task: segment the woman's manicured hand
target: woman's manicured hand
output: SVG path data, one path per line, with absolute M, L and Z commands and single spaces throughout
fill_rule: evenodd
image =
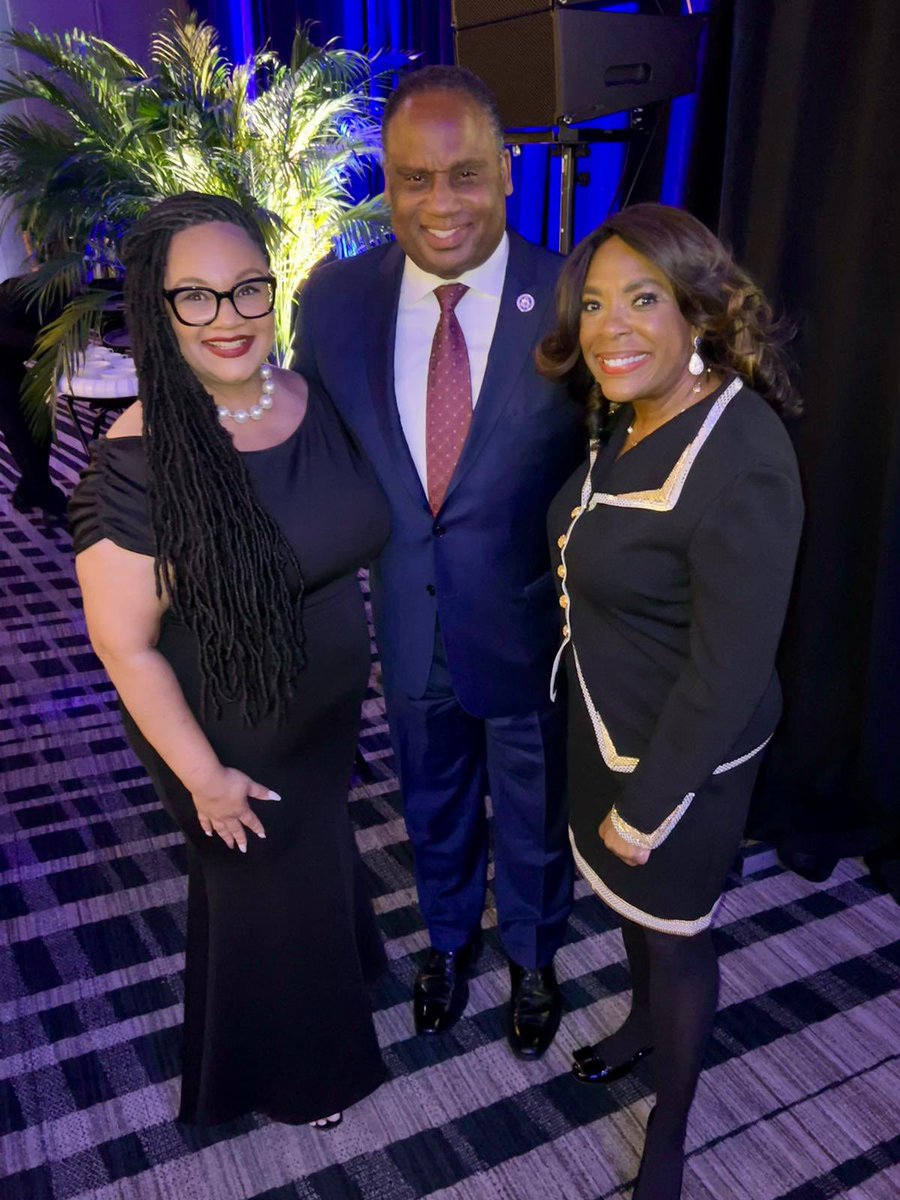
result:
M 196 808 L 200 825 L 208 836 L 219 835 L 230 849 L 236 847 L 244 853 L 247 848 L 247 829 L 261 838 L 266 838 L 263 825 L 248 803 L 248 798 L 259 800 L 281 800 L 278 795 L 238 770 L 226 767 L 221 767 L 191 793 Z

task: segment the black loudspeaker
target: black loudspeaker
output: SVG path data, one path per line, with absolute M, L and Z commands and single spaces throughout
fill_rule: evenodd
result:
M 554 0 L 453 0 L 452 9 L 452 24 L 456 30 L 552 9 Z
M 455 30 L 543 11 L 549 11 L 556 7 L 586 7 L 599 8 L 604 6 L 604 0 L 452 0 L 452 23 Z
M 698 48 L 703 16 L 659 16 L 577 11 L 563 0 L 454 0 L 456 61 L 481 77 L 496 94 L 504 125 L 507 130 L 542 128 L 570 124 L 646 105 L 694 90 Z M 470 23 L 477 13 L 479 24 Z

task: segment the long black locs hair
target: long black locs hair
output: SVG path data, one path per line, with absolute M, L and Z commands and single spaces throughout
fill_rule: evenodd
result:
M 228 197 L 188 192 L 160 201 L 132 227 L 123 246 L 125 303 L 143 410 L 143 432 L 148 474 L 149 514 L 156 542 L 156 582 L 158 594 L 166 593 L 172 611 L 198 638 L 202 686 L 201 715 L 212 705 L 218 714 L 226 703 L 238 703 L 244 723 L 253 726 L 269 714 L 282 717 L 303 661 L 302 632 L 298 616 L 303 584 L 299 565 L 277 525 L 259 504 L 239 454 L 218 418 L 215 403 L 182 357 L 163 298 L 165 271 L 172 235 L 202 223 L 223 222 L 240 227 L 269 260 L 261 230 L 253 216 Z

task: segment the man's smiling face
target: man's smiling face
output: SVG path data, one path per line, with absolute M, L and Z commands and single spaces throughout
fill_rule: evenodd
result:
M 512 193 L 509 153 L 501 146 L 489 115 L 472 97 L 457 91 L 437 90 L 411 95 L 391 118 L 385 136 L 385 193 L 390 204 L 395 237 L 405 252 L 421 269 L 444 278 L 455 278 L 485 261 L 498 246 L 506 225 L 506 197 Z

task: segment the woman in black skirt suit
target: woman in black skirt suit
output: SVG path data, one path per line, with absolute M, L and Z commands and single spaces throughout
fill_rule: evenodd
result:
M 573 1072 L 583 1082 L 604 1083 L 621 1077 L 654 1048 L 656 1098 L 635 1193 L 638 1200 L 665 1200 L 680 1196 L 686 1124 L 717 1004 L 718 970 L 710 932 L 713 913 L 737 850 L 760 760 L 780 715 L 780 693 L 774 662 L 792 579 L 802 519 L 802 502 L 795 456 L 777 411 L 799 406 L 784 371 L 769 308 L 756 287 L 703 225 L 682 211 L 644 203 L 612 217 L 575 249 L 559 280 L 557 328 L 542 345 L 540 365 L 553 378 L 567 378 L 588 398 L 596 432 L 588 461 L 557 495 L 548 518 L 564 616 L 560 653 L 569 692 L 569 770 L 571 837 L 577 864 L 598 895 L 619 914 L 634 988 L 630 1016 L 616 1033 L 576 1052 Z
M 182 1120 L 214 1124 L 254 1110 L 286 1123 L 336 1124 L 340 1111 L 376 1088 L 383 1076 L 367 988 L 384 961 L 349 821 L 347 793 L 370 662 L 368 630 L 356 570 L 379 552 L 389 532 L 388 507 L 374 476 L 328 399 L 297 375 L 267 366 L 274 339 L 274 289 L 263 239 L 255 220 L 229 199 L 190 193 L 161 202 L 136 224 L 125 244 L 125 295 L 141 397 L 93 448 L 92 460 L 69 506 L 90 639 L 118 691 L 129 738 L 188 843 L 189 870 Z

